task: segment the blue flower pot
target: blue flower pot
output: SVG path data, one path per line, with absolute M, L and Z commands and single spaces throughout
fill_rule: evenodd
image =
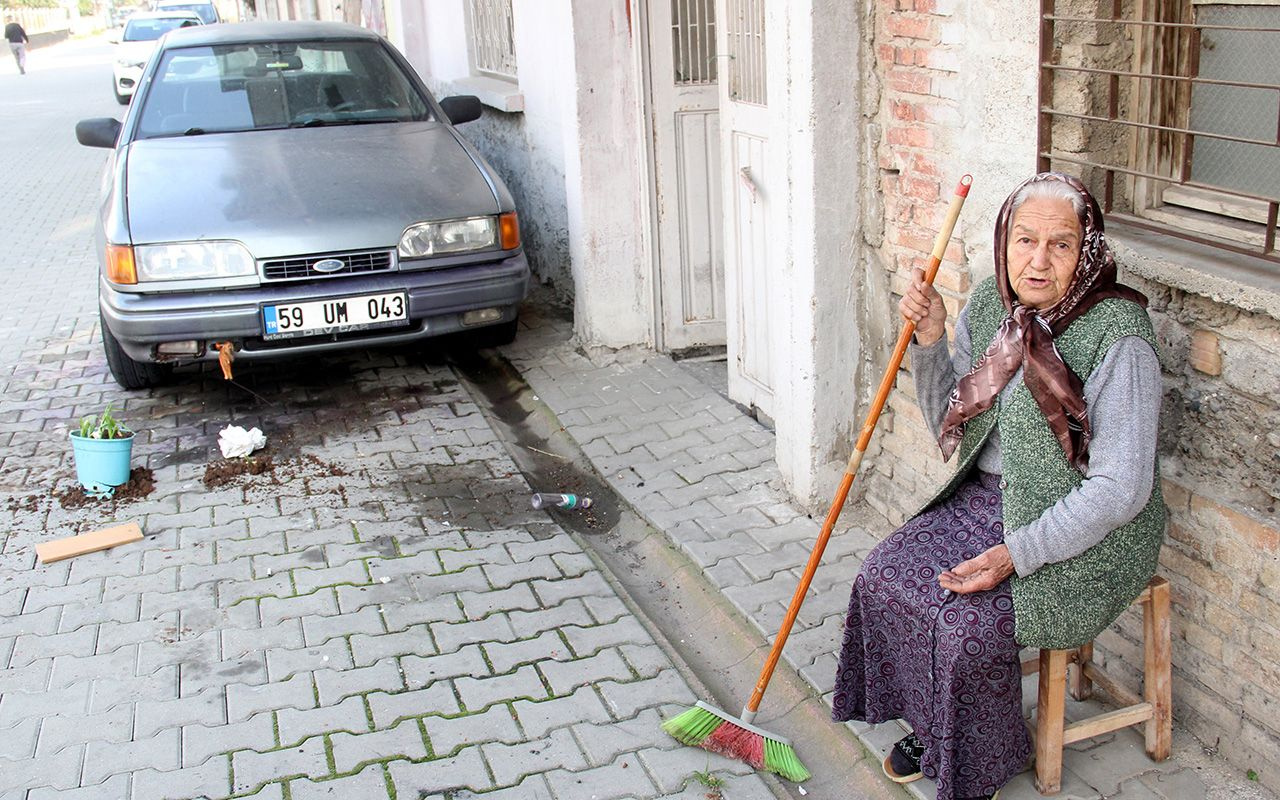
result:
M 74 433 L 70 435 L 72 443 L 77 478 L 86 491 L 93 493 L 106 492 L 129 481 L 133 435 L 123 439 L 95 439 L 82 437 Z

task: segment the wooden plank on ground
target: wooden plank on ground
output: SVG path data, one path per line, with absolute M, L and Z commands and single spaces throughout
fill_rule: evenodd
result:
M 139 525 L 135 522 L 98 530 L 93 532 L 42 543 L 36 545 L 37 556 L 42 563 L 49 563 L 114 547 L 119 545 L 142 540 L 143 536 Z

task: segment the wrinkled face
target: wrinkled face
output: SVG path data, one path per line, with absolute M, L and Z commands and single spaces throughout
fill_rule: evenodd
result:
M 1010 224 L 1007 248 L 1008 279 L 1015 294 L 1023 305 L 1036 309 L 1049 309 L 1062 298 L 1071 282 L 1080 256 L 1082 241 L 1082 228 L 1070 201 L 1054 198 L 1033 198 L 1024 202 L 1014 214 Z

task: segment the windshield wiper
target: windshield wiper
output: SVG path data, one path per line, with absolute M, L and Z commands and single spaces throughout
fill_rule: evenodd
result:
M 398 117 L 376 117 L 370 118 L 327 119 L 321 118 L 314 118 L 299 122 L 290 123 L 289 128 L 300 128 L 330 126 L 365 125 L 370 124 L 397 123 L 401 121 Z
M 201 135 L 206 133 L 205 129 L 198 127 L 193 127 L 186 129 L 183 133 L 184 136 L 190 136 Z

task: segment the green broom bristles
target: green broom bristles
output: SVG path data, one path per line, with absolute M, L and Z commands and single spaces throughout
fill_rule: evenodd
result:
M 752 726 L 748 726 L 732 717 L 699 704 L 662 723 L 662 729 L 683 744 L 700 747 L 737 759 L 795 782 L 807 780 L 812 775 L 799 759 L 791 745 L 784 740 L 776 739 Z
M 765 738 L 765 769 L 791 781 L 799 783 L 811 778 L 811 774 L 799 759 L 791 745 Z
M 699 707 L 693 707 L 672 718 L 663 722 L 661 726 L 664 731 L 683 744 L 697 746 L 715 731 L 717 727 L 725 721 L 714 713 Z

